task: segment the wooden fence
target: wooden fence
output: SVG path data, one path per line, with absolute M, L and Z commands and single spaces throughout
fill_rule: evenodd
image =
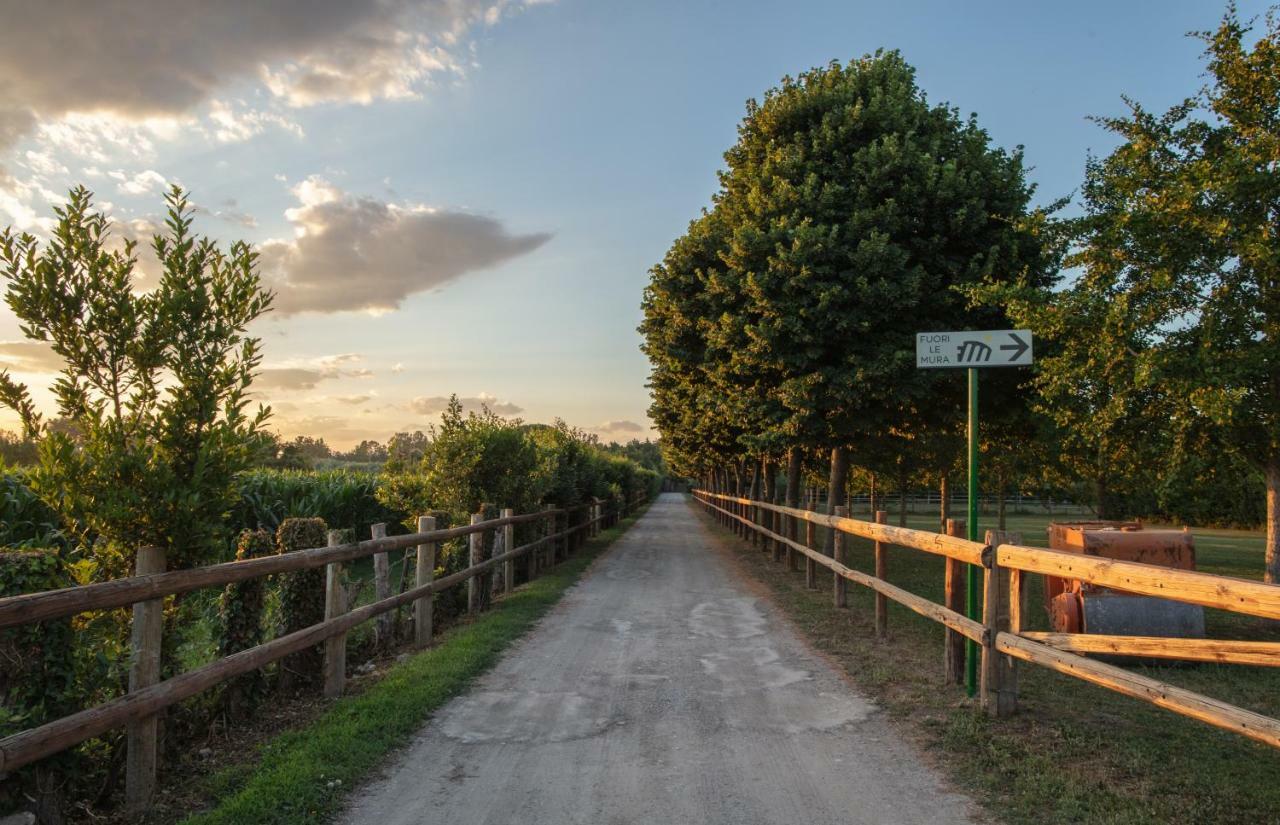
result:
M 324 694 L 329 697 L 341 696 L 345 687 L 346 634 L 360 624 L 407 605 L 414 606 L 414 643 L 421 648 L 431 643 L 434 594 L 467 582 L 469 611 L 477 609 L 477 576 L 500 567 L 506 591 L 513 588 L 516 559 L 524 558 L 529 579 L 563 559 L 589 537 L 633 511 L 644 499 L 639 495 L 630 501 L 618 498 L 518 515 L 504 509 L 500 518 L 485 520 L 476 515 L 469 525 L 437 530 L 433 517 L 420 517 L 416 533 L 386 538 L 384 525 L 372 525 L 372 540 L 338 544 L 335 531 L 330 531 L 330 546 L 188 569 L 165 571 L 163 553 L 157 547 L 139 550 L 135 576 L 106 582 L 0 598 L 0 629 L 92 611 L 133 606 L 132 655 L 128 693 L 118 698 L 0 739 L 0 776 L 116 728 L 127 725 L 126 808 L 135 813 L 145 810 L 155 789 L 157 713 L 220 683 L 324 642 Z M 326 569 L 325 620 L 160 682 L 159 677 L 163 597 L 224 585 L 261 577 L 322 567 Z M 373 555 L 378 588 L 375 602 L 351 610 L 342 580 L 342 564 Z M 415 585 L 393 596 L 384 583 L 388 552 L 416 550 Z M 440 542 L 470 536 L 470 566 L 435 580 L 436 550 Z M 513 548 L 514 525 L 545 522 L 542 537 Z M 478 555 L 486 533 L 497 531 L 494 556 L 480 562 Z
M 985 543 L 919 530 L 887 526 L 881 511 L 873 523 L 844 517 L 842 506 L 832 516 L 698 489 L 693 496 L 723 523 L 748 540 L 772 550 L 775 562 L 786 552 L 792 570 L 797 553 L 806 559 L 808 585 L 815 586 L 814 571 L 819 565 L 833 572 L 835 607 L 845 607 L 846 580 L 876 591 L 876 633 L 883 636 L 887 628 L 886 599 L 890 599 L 947 627 L 945 661 L 948 681 L 959 681 L 964 639 L 972 640 L 980 648 L 980 702 L 991 716 L 1006 716 L 1017 708 L 1017 661 L 1039 665 L 1280 748 L 1280 721 L 1080 654 L 1089 653 L 1193 661 L 1280 666 L 1280 642 L 1269 642 L 1033 632 L 1023 629 L 1025 576 L 1030 573 L 1068 578 L 1120 590 L 1280 621 L 1280 585 L 1025 546 L 991 530 Z M 887 582 L 887 546 L 891 545 L 934 554 L 946 558 L 946 605 L 940 605 Z M 982 621 L 967 618 L 962 612 L 963 563 L 980 566 L 984 573 Z M 843 538 L 846 534 L 874 541 L 875 574 L 850 569 L 843 561 Z M 829 557 L 815 547 L 813 528 L 816 524 L 835 530 L 834 555 Z M 806 525 L 806 541 L 799 540 L 799 524 Z

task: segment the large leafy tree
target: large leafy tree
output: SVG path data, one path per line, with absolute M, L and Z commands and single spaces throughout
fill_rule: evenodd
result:
M 56 212 L 58 222 L 47 244 L 28 234 L 0 233 L 0 265 L 7 284 L 5 298 L 29 339 L 46 342 L 66 364 L 51 388 L 60 420 L 50 422 L 40 415 L 26 387 L 0 371 L 0 402 L 19 412 L 26 436 L 39 444 L 39 463 L 29 476 L 34 490 L 70 523 L 108 572 L 119 573 L 139 545 L 166 547 L 172 567 L 209 560 L 222 545 L 223 516 L 237 499 L 234 477 L 253 463 L 263 449 L 266 408 L 249 411 L 248 391 L 261 358 L 258 339 L 247 334 L 248 325 L 268 310 L 273 296 L 260 285 L 255 255 L 245 243 L 234 243 L 226 250 L 192 233 L 192 206 L 177 187 L 168 194 L 166 230 L 151 243 L 161 268 L 159 284 L 149 292 L 138 291 L 136 245 L 112 243 L 108 218 L 93 210 L 90 192 L 78 187 Z
M 973 117 L 962 119 L 954 108 L 930 104 L 916 84 L 914 70 L 894 50 L 788 77 L 759 103 L 750 102 L 736 145 L 728 151 L 715 206 L 730 238 L 721 257 L 743 291 L 738 313 L 718 317 L 717 324 L 739 328 L 738 372 L 763 374 L 772 380 L 769 397 L 782 411 L 778 428 L 794 444 L 831 452 L 830 502 L 843 500 L 848 445 L 858 440 L 907 435 L 953 423 L 964 394 L 956 376 L 914 367 L 914 334 L 925 330 L 1002 324 L 999 308 L 971 307 L 957 288 L 983 280 L 1015 278 L 1042 283 L 1045 270 L 1037 236 L 1023 227 L 1033 189 L 1025 181 L 1021 152 L 996 149 Z
M 662 261 L 651 270 L 642 305 L 644 317 L 639 329 L 644 337 L 642 349 L 649 357 L 652 365 L 649 385 L 653 399 L 649 413 L 662 435 L 662 448 L 668 464 L 681 476 L 705 478 L 741 454 L 740 438 L 748 431 L 739 415 L 743 408 L 740 399 L 735 399 L 717 369 L 719 360 L 709 339 L 712 323 L 723 310 L 718 292 L 710 284 L 722 262 L 723 232 L 715 215 L 709 212 L 692 221 L 686 234 L 675 242 Z
M 1045 365 L 1046 400 L 1061 424 L 1068 437 L 1092 442 L 1101 479 L 1122 468 L 1106 464 L 1134 456 L 1134 447 L 1149 439 L 1158 421 L 1174 440 L 1211 428 L 1214 438 L 1248 458 L 1266 476 L 1267 504 L 1266 578 L 1280 582 L 1280 246 L 1275 235 L 1280 222 L 1280 24 L 1273 10 L 1256 42 L 1232 5 L 1216 30 L 1196 34 L 1206 43 L 1207 84 L 1200 92 L 1159 115 L 1130 100 L 1128 115 L 1098 121 L 1122 140 L 1113 153 L 1088 165 L 1085 191 L 1088 214 L 1074 224 L 1078 247 L 1068 262 L 1083 268 L 1082 281 L 1050 303 L 1067 352 L 1081 353 L 1080 361 Z M 1101 320 L 1084 324 L 1070 317 L 1081 306 L 1080 319 Z

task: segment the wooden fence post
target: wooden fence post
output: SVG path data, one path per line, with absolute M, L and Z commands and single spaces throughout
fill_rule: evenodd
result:
M 887 635 L 887 611 L 888 599 L 884 594 L 877 592 L 875 596 L 875 621 L 876 635 L 882 639 Z M 875 541 L 874 548 L 875 576 L 882 580 L 886 579 L 887 573 L 887 562 L 888 546 L 885 542 Z M 888 516 L 887 511 L 874 511 L 874 521 L 879 524 L 886 524 Z
M 833 603 L 836 608 L 847 608 L 847 580 L 841 575 L 833 572 Z M 833 560 L 845 565 L 845 547 L 847 539 L 843 531 L 831 528 L 834 532 L 833 539 Z M 849 514 L 846 506 L 841 505 L 834 507 L 834 516 L 843 518 Z
M 374 553 L 373 562 L 375 593 L 375 600 L 380 601 L 391 596 L 389 561 L 388 553 Z M 382 649 L 389 649 L 392 644 L 392 629 L 393 613 L 378 615 L 375 625 L 375 644 Z M 385 538 L 387 533 L 386 523 L 371 524 L 371 538 L 376 540 Z
M 433 610 L 434 594 L 429 594 L 415 600 L 415 643 L 417 647 L 424 648 L 430 645 L 433 632 Z M 434 542 L 417 545 L 415 585 L 420 587 L 432 582 L 434 578 L 436 547 Z M 434 531 L 436 527 L 436 518 L 429 516 L 419 516 L 416 531 L 423 533 Z
M 140 816 L 150 809 L 156 786 L 157 764 L 158 714 L 152 714 L 127 725 L 126 765 L 126 808 L 131 816 Z M 131 659 L 128 684 L 130 694 L 151 686 L 159 682 L 162 642 L 163 598 L 137 603 L 133 606 L 131 633 Z M 141 576 L 165 572 L 166 558 L 164 548 L 149 546 L 137 549 L 134 574 Z
M 811 590 L 817 589 L 816 576 L 817 564 L 812 558 L 806 555 L 805 559 L 806 587 Z M 812 551 L 815 547 L 816 525 L 811 521 L 805 519 L 805 546 Z
M 513 591 L 515 582 L 515 562 L 512 558 L 504 562 L 504 585 L 503 592 L 508 595 Z M 503 545 L 503 553 L 509 553 L 514 547 L 514 524 L 507 524 L 502 527 Z M 501 518 L 511 518 L 514 514 L 514 510 L 510 508 L 504 508 L 501 512 Z
M 799 571 L 799 555 L 792 546 L 787 545 L 786 549 L 787 565 L 789 571 Z M 788 537 L 793 541 L 799 541 L 800 537 L 800 519 L 794 516 L 788 516 L 789 528 L 789 532 Z
M 337 698 L 343 694 L 345 682 L 346 658 L 346 633 L 327 639 L 324 644 L 324 678 L 323 695 L 328 698 Z M 347 600 L 342 581 L 342 563 L 337 562 L 326 565 L 325 620 L 336 618 L 347 611 Z M 327 534 L 327 544 L 331 547 L 343 544 L 343 534 L 341 530 L 329 530 Z
M 541 549 L 540 547 L 541 561 L 540 570 L 545 571 L 553 565 L 554 561 L 554 540 L 550 539 L 546 539 Z M 552 505 L 544 508 L 547 512 L 547 516 L 545 530 L 545 536 L 548 537 L 552 535 L 556 532 L 557 518 L 554 512 L 549 512 L 555 509 Z
M 478 575 L 471 575 L 467 580 L 467 597 L 468 613 L 474 614 L 479 607 L 480 587 L 481 583 Z M 468 567 L 474 567 L 480 560 L 482 553 L 483 531 L 476 531 L 468 534 L 469 546 Z M 470 519 L 470 524 L 474 526 L 480 523 L 483 518 L 482 513 L 473 513 Z
M 983 619 L 987 631 L 988 641 L 982 648 L 981 671 L 981 703 L 988 715 L 999 718 L 1010 716 L 1017 710 L 1017 659 L 999 653 L 995 646 L 997 632 L 1010 630 L 1016 611 L 1019 628 L 1021 624 L 1021 605 L 1014 609 L 1014 585 L 1018 592 L 1016 596 L 1020 602 L 1021 576 L 1014 582 L 1011 575 L 1021 571 L 1003 570 L 996 562 L 994 549 L 1001 544 L 1022 544 L 1021 533 L 1001 531 L 986 531 L 986 544 L 992 549 L 990 561 L 985 568 Z
M 945 680 L 947 684 L 962 684 L 965 677 L 965 636 L 947 627 L 944 634 L 944 664 Z M 965 576 L 964 563 L 949 557 L 945 561 L 945 587 L 944 606 L 963 615 L 965 611 Z M 947 522 L 947 534 L 954 537 L 965 537 L 965 521 L 952 519 Z

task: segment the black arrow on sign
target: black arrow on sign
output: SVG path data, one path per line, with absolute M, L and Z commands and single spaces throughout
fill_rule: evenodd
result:
M 1010 362 L 1017 361 L 1031 346 L 1014 333 L 1009 333 L 1009 336 L 1015 343 L 1002 345 L 1000 347 L 1001 351 L 1014 350 L 1014 354 L 1009 359 Z

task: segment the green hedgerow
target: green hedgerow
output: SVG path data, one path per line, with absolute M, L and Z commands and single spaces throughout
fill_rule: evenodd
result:
M 261 577 L 226 585 L 219 601 L 219 613 L 221 629 L 219 652 L 222 657 L 255 647 L 263 641 L 262 617 L 264 604 L 265 584 Z M 230 715 L 239 716 L 251 711 L 263 692 L 263 674 L 260 669 L 241 676 L 229 683 L 224 694 L 225 705 Z M 237 542 L 237 561 L 269 556 L 275 549 L 275 542 L 271 533 L 263 529 L 242 531 Z
M 324 568 L 314 568 L 285 574 L 280 577 L 280 610 L 282 635 L 298 631 L 323 620 L 325 607 Z M 319 518 L 289 518 L 282 521 L 276 533 L 277 553 L 284 553 L 326 546 L 327 528 L 325 521 Z M 280 689 L 286 691 L 301 685 L 318 681 L 322 665 L 319 645 L 288 656 L 282 663 Z

